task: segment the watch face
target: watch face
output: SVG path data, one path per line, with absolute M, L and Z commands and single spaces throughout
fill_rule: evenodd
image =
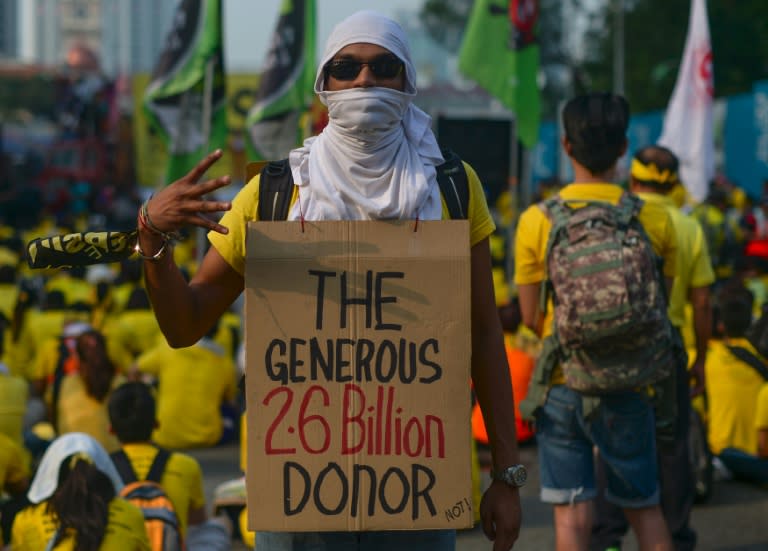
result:
M 527 479 L 527 471 L 523 465 L 516 465 L 509 467 L 503 471 L 502 478 L 507 484 L 519 487 L 525 483 Z
M 527 473 L 526 469 L 521 465 L 517 465 L 519 466 L 514 467 L 511 473 L 513 482 L 517 486 L 522 486 L 526 482 L 527 478 Z

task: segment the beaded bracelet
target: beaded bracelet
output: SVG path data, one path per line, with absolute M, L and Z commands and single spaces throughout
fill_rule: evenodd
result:
M 143 202 L 138 213 L 138 225 L 149 231 L 149 232 L 162 237 L 167 242 L 169 242 L 177 239 L 177 235 L 172 232 L 168 233 L 161 230 L 152 222 L 148 212 L 148 203 L 153 197 L 151 194 L 150 197 Z

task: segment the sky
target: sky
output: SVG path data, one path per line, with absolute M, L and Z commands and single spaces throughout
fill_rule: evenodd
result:
M 266 55 L 269 41 L 277 21 L 279 8 L 283 0 L 226 0 L 224 4 L 225 52 L 227 66 L 230 70 L 257 71 Z M 356 11 L 364 9 L 372 9 L 395 18 L 402 11 L 418 12 L 421 5 L 421 0 L 316 0 L 318 16 L 317 27 L 317 43 L 318 53 L 322 52 L 326 40 L 335 24 Z

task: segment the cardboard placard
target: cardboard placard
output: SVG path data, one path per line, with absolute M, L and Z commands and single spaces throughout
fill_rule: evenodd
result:
M 468 221 L 431 221 L 305 222 L 303 232 L 300 222 L 255 222 L 248 225 L 246 265 L 246 304 L 247 494 L 249 525 L 251 530 L 300 531 L 465 528 L 473 524 L 470 449 L 470 254 Z

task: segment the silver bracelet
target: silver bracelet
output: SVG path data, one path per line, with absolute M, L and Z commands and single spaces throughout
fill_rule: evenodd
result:
M 144 254 L 143 250 L 141 249 L 138 237 L 134 246 L 134 250 L 142 260 L 152 262 L 156 262 L 163 258 L 172 244 L 171 240 L 164 239 L 162 244 L 159 250 L 153 255 L 149 256 Z

